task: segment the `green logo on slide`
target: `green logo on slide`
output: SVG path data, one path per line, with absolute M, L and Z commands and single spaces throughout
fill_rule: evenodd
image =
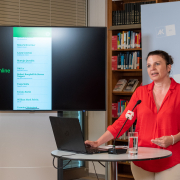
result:
M 0 68 L 0 73 L 10 73 L 10 69 L 6 69 L 2 68 L 1 70 Z

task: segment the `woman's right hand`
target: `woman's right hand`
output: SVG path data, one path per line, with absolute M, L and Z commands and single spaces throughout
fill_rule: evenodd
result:
M 108 130 L 96 141 L 91 141 L 87 140 L 84 142 L 86 145 L 90 145 L 92 147 L 97 147 L 113 139 L 114 137 Z
M 98 142 L 96 141 L 92 141 L 86 140 L 85 143 L 86 145 L 90 145 L 92 147 L 98 147 Z

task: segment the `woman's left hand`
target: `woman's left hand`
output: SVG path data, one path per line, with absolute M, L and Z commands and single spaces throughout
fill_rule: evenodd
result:
M 173 144 L 173 138 L 170 136 L 164 136 L 159 138 L 153 139 L 152 138 L 151 142 L 161 147 L 166 148 L 169 146 Z

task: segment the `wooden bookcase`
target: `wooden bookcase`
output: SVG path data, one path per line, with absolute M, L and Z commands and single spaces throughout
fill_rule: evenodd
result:
M 107 36 L 108 34 L 107 46 L 108 70 L 107 68 L 108 74 L 108 125 L 110 125 L 119 117 L 112 117 L 112 103 L 116 103 L 119 99 L 130 99 L 133 93 L 125 92 L 119 92 L 113 93 L 113 89 L 118 80 L 123 78 L 127 79 L 127 80 L 132 78 L 135 79 L 135 78 L 139 80 L 140 82 L 138 86 L 139 86 L 142 81 L 142 69 L 138 69 L 116 70 L 112 70 L 112 68 L 111 57 L 117 55 L 119 52 L 132 51 L 142 50 L 142 48 L 128 49 L 124 49 L 112 50 L 112 37 L 113 35 L 117 35 L 118 32 L 123 31 L 127 31 L 132 30 L 137 32 L 141 31 L 141 24 L 120 25 L 112 26 L 112 11 L 121 10 L 125 9 L 123 3 L 140 2 L 140 1 L 144 2 L 150 0 L 123 0 L 125 1 L 117 0 L 108 0 L 107 3 L 107 10 L 108 8 L 107 17 L 107 27 L 108 31 Z M 121 180 L 132 180 L 134 179 L 131 172 L 130 167 L 130 163 L 128 162 L 118 162 L 118 179 Z M 128 141 L 126 140 L 119 140 L 119 138 L 116 142 L 117 145 L 128 145 Z M 174 0 L 156 0 L 156 3 L 169 2 Z M 109 142 L 110 145 L 113 142 Z
M 120 25 L 116 26 L 112 26 L 112 11 L 121 10 L 123 10 L 124 6 L 123 5 L 123 1 L 116 1 L 108 0 L 108 6 L 107 4 L 108 10 L 108 18 L 107 16 L 108 21 L 107 25 L 108 33 L 108 50 L 107 54 L 108 62 L 108 125 L 110 125 L 119 117 L 112 117 L 112 103 L 116 103 L 120 99 L 125 99 L 129 100 L 131 97 L 133 93 L 129 92 L 113 92 L 113 89 L 119 79 L 131 79 L 131 78 L 140 80 L 139 81 L 138 87 L 141 83 L 142 81 L 142 69 L 130 69 L 116 70 L 112 70 L 111 56 L 116 56 L 116 55 L 121 52 L 142 50 L 142 48 L 126 49 L 124 49 L 112 50 L 112 36 L 115 35 L 121 31 L 129 31 L 131 30 L 136 32 L 140 32 L 141 30 L 141 24 Z M 118 162 L 118 179 L 121 180 L 132 180 L 134 179 L 132 175 L 129 162 Z M 116 144 L 119 145 L 128 145 L 128 140 L 123 140 L 117 139 Z M 124 0 L 124 3 L 136 2 L 140 2 L 139 1 L 133 0 L 134 1 L 129 0 L 128 2 Z

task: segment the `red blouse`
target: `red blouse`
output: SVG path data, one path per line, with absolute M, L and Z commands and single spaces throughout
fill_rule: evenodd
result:
M 134 116 L 132 120 L 128 120 L 126 124 L 121 132 L 119 136 L 126 132 L 134 122 L 137 117 L 137 122 L 135 131 L 138 132 L 138 147 L 145 147 L 162 148 L 150 142 L 152 141 L 150 140 L 164 136 L 177 135 L 180 131 L 180 84 L 176 83 L 171 77 L 171 84 L 169 89 L 164 99 L 158 112 L 156 106 L 153 95 L 153 91 L 154 81 L 150 84 L 143 86 L 138 87 L 136 91 L 134 92 L 128 105 L 125 110 L 122 114 L 112 125 L 108 126 L 107 130 L 111 132 L 115 138 L 126 119 L 125 116 L 127 110 L 132 110 L 137 101 L 139 100 L 143 101 L 134 109 Z M 180 141 L 175 144 L 163 149 L 171 150 L 172 156 L 167 158 L 155 160 L 143 161 L 134 161 L 134 164 L 148 171 L 153 172 L 159 172 L 165 170 L 174 166 L 180 163 Z

